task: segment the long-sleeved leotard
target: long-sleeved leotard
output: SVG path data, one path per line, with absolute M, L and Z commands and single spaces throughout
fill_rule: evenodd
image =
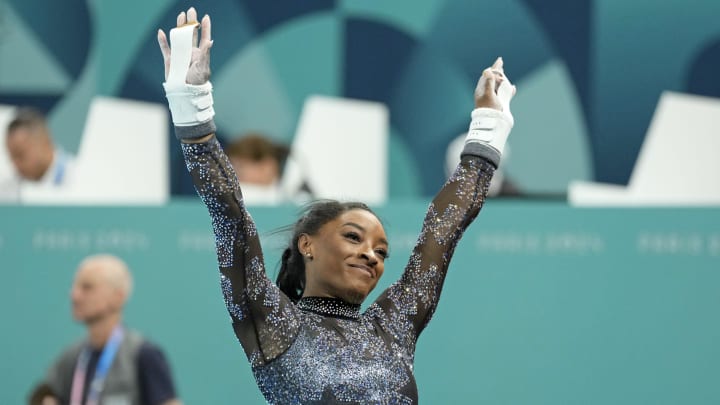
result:
M 451 256 L 462 234 L 478 213 L 483 203 L 495 167 L 482 157 L 465 155 L 454 173 L 430 204 L 417 242 L 401 278 L 391 286 L 361 315 L 359 306 L 332 299 L 304 298 L 296 305 L 277 288 L 266 275 L 261 247 L 255 224 L 245 207 L 236 177 L 218 142 L 214 138 L 203 144 L 182 144 L 186 162 L 198 193 L 208 208 L 214 229 L 222 290 L 235 332 L 249 360 L 260 390 L 269 402 L 278 404 L 349 403 L 410 404 L 417 403 L 417 389 L 413 373 L 415 342 L 436 308 Z

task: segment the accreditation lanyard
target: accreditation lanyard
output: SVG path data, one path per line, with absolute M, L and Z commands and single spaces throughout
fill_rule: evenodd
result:
M 118 325 L 113 331 L 111 337 L 105 345 L 99 358 L 93 378 L 88 390 L 85 405 L 97 405 L 99 397 L 104 385 L 105 379 L 123 338 L 123 329 Z M 84 387 L 86 380 L 88 364 L 91 356 L 91 348 L 87 345 L 81 352 L 74 373 L 71 394 L 71 400 L 70 405 L 82 405 Z
M 53 185 L 58 186 L 62 184 L 65 174 L 67 162 L 67 157 L 65 153 L 60 149 L 56 154 L 57 163 L 53 177 Z

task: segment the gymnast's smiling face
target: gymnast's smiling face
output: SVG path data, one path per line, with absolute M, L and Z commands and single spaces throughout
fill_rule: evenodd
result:
M 388 256 L 389 247 L 385 231 L 380 221 L 373 213 L 363 209 L 353 209 L 344 212 L 334 219 L 324 224 L 315 235 L 303 234 L 298 238 L 298 248 L 305 258 L 306 274 L 306 285 L 303 296 L 312 296 L 340 298 L 351 303 L 359 304 L 367 297 L 377 284 L 384 271 L 384 263 Z

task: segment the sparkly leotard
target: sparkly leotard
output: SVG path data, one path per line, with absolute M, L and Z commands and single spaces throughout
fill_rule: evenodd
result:
M 419 238 L 401 278 L 391 286 L 361 315 L 360 306 L 333 299 L 319 298 L 304 298 L 297 304 L 292 303 L 266 275 L 262 251 L 255 225 L 244 205 L 235 173 L 215 138 L 200 144 L 183 144 L 185 159 L 199 195 L 209 209 L 215 234 L 222 292 L 237 336 L 249 360 L 258 385 L 268 402 L 275 404 L 348 403 L 377 404 L 415 404 L 418 399 L 413 367 L 416 340 L 435 310 L 451 256 L 462 234 L 478 213 L 484 201 L 495 166 L 479 156 L 465 155 L 456 170 L 429 206 Z

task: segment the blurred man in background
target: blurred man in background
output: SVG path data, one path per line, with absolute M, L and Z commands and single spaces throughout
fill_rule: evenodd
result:
M 240 137 L 229 144 L 226 149 L 230 160 L 236 172 L 239 181 L 242 183 L 252 184 L 262 186 L 271 186 L 279 181 L 282 167 L 289 154 L 289 148 L 283 145 L 277 144 L 265 136 L 255 133 L 250 133 Z
M 141 405 L 179 405 L 169 366 L 161 349 L 122 325 L 122 311 L 132 289 L 131 276 L 125 262 L 111 255 L 97 255 L 86 258 L 80 265 L 76 273 L 71 292 L 73 318 L 87 327 L 87 337 L 64 351 L 48 371 L 45 380 L 38 384 L 30 395 L 30 404 L 59 404 L 88 405 L 92 404 Z
M 283 181 L 283 174 L 286 164 L 292 164 L 289 147 L 272 140 L 268 137 L 258 133 L 249 133 L 241 136 L 228 144 L 225 148 L 228 157 L 236 173 L 239 182 L 242 188 L 244 201 L 251 205 L 274 205 L 286 203 L 300 203 L 310 199 L 311 195 L 309 185 L 302 178 L 299 185 L 289 187 Z
M 74 157 L 65 152 L 54 144 L 53 140 L 44 115 L 35 109 L 26 107 L 18 109 L 16 114 L 7 127 L 5 141 L 5 146 L 15 172 L 14 178 L 4 180 L 0 185 L 0 199 L 15 202 L 21 201 L 23 187 L 46 188 L 56 188 L 67 187 L 72 181 L 75 164 Z

